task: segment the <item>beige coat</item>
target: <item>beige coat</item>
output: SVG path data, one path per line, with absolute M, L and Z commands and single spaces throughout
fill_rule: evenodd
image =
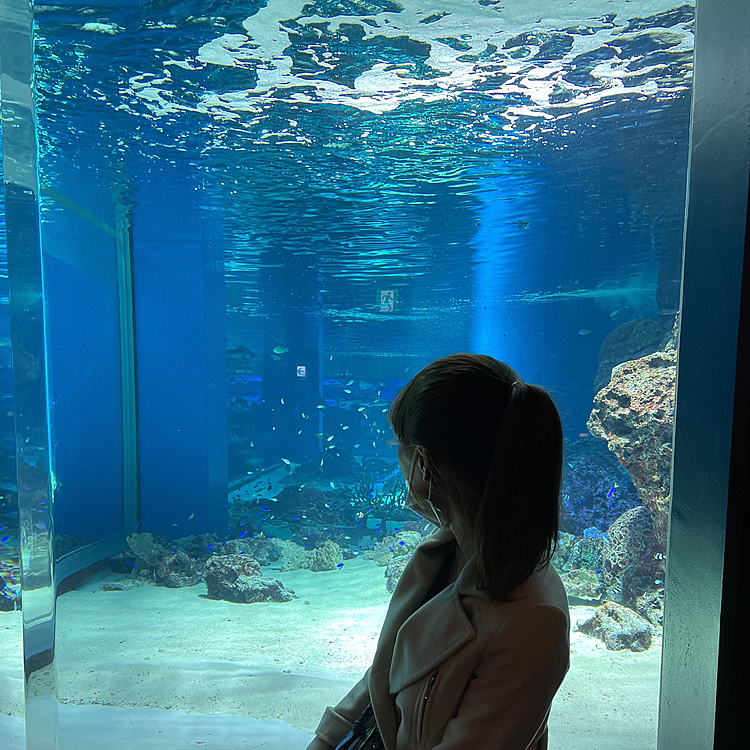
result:
M 560 578 L 551 566 L 536 571 L 517 591 L 518 601 L 502 604 L 476 588 L 477 568 L 472 556 L 456 580 L 422 606 L 422 602 L 453 548 L 454 534 L 449 530 L 437 531 L 419 545 L 404 570 L 392 596 L 371 668 L 335 708 L 328 706 L 315 734 L 334 748 L 371 700 L 386 750 L 546 750 L 548 740 L 547 723 L 551 702 L 569 667 L 569 613 L 566 594 Z

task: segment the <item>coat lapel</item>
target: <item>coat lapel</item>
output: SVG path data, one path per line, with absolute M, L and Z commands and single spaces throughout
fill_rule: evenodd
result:
M 386 750 L 394 750 L 398 726 L 394 695 L 407 685 L 423 676 L 477 635 L 460 603 L 460 595 L 466 593 L 481 595 L 476 589 L 476 568 L 473 557 L 465 565 L 457 581 L 445 588 L 420 609 L 422 603 L 451 551 L 455 535 L 447 529 L 434 533 L 418 546 L 405 568 L 394 592 L 388 612 L 382 628 L 370 674 L 369 689 L 375 715 Z

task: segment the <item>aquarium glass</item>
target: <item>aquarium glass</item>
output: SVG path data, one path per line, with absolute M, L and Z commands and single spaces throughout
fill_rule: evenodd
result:
M 20 597 L 20 569 L 19 536 L 15 449 L 13 381 L 10 335 L 8 268 L 5 222 L 5 203 L 2 179 L 3 171 L 2 159 L 0 159 L 0 700 L 2 713 L 20 717 L 24 715 L 23 671 L 22 654 L 22 625 L 17 608 Z M 0 127 L 0 147 L 2 144 L 2 127 Z
M 671 1 L 446 0 L 426 7 L 409 0 L 267 2 L 60 3 L 35 7 L 37 115 L 57 560 L 121 535 L 123 548 L 64 580 L 57 601 L 58 700 L 81 718 L 60 725 L 61 748 L 92 739 L 103 722 L 137 722 L 145 741 L 201 743 L 207 747 L 306 747 L 327 705 L 335 705 L 369 667 L 394 586 L 410 554 L 434 527 L 403 507 L 406 491 L 388 418 L 389 403 L 426 364 L 454 352 L 477 352 L 501 359 L 555 396 L 565 437 L 560 537 L 553 562 L 567 589 L 571 611 L 571 669 L 551 709 L 551 745 L 560 748 L 655 748 L 682 243 L 688 151 L 694 8 Z M 2 595 L 11 601 L 18 555 L 14 517 L 12 400 L 6 270 L 0 272 L 0 514 Z M 1 660 L 19 644 L 19 612 L 0 612 Z M 19 716 L 23 706 L 0 690 L 3 712 Z M 229 569 L 248 578 L 250 589 L 224 583 Z

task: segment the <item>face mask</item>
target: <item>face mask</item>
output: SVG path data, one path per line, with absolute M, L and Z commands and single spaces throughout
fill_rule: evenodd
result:
M 432 481 L 431 475 L 428 490 L 428 496 L 425 501 L 429 504 L 429 509 L 423 508 L 414 502 L 411 490 L 411 480 L 413 475 L 414 467 L 416 463 L 416 453 L 410 469 L 409 477 L 406 483 L 409 490 L 409 493 L 405 502 L 405 507 L 412 510 L 424 519 L 441 529 L 445 528 L 445 523 L 439 518 L 437 510 L 430 500 Z

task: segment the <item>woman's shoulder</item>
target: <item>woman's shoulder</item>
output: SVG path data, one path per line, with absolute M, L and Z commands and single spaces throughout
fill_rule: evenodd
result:
M 512 593 L 510 601 L 503 602 L 490 598 L 477 600 L 473 608 L 481 609 L 481 614 L 477 611 L 472 619 L 482 623 L 481 628 L 492 633 L 527 610 L 541 611 L 551 606 L 564 614 L 569 628 L 570 616 L 566 591 L 556 570 L 551 565 L 535 570 L 527 580 Z

